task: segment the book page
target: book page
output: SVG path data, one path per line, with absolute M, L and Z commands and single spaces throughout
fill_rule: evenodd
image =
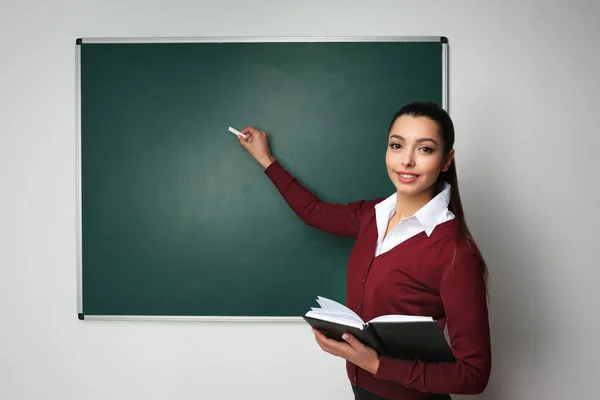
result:
M 434 321 L 432 317 L 424 316 L 400 315 L 385 315 L 383 316 L 377 317 L 369 321 L 370 323 L 377 322 L 384 322 L 382 323 L 391 322 L 430 322 Z
M 324 321 L 327 321 L 346 326 L 353 327 L 360 329 L 364 329 L 364 324 L 360 321 L 358 321 L 354 318 L 346 314 L 331 312 L 321 312 L 318 310 L 314 311 L 310 311 L 305 314 L 305 316 L 317 319 Z
M 317 300 L 322 309 L 339 312 L 346 314 L 352 315 L 353 316 L 360 321 L 363 321 L 359 316 L 347 307 L 333 300 L 332 300 L 319 296 L 318 295 Z
M 364 322 L 359 318 L 357 318 L 351 314 L 349 314 L 345 312 L 334 311 L 320 308 L 311 308 L 311 311 L 321 315 L 328 315 L 337 316 L 340 318 L 344 318 L 348 320 L 356 321 L 362 323 Z

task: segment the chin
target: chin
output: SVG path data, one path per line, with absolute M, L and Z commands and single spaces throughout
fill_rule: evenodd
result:
M 419 185 L 411 184 L 407 184 L 400 182 L 394 182 L 394 185 L 398 194 L 406 196 L 413 196 L 418 195 L 429 190 L 435 183 L 429 185 L 417 184 Z
M 421 187 L 407 187 L 407 185 L 401 184 L 398 185 L 396 185 L 396 189 L 398 194 L 403 195 L 412 196 L 410 195 L 415 195 L 420 193 L 425 189 Z

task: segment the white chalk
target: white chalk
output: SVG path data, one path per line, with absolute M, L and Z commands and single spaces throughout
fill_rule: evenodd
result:
M 228 130 L 232 133 L 239 137 L 241 136 L 242 137 L 245 139 L 247 139 L 246 135 L 245 135 L 239 131 L 233 128 L 234 127 L 229 127 Z

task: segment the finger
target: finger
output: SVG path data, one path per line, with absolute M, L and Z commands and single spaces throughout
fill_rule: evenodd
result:
M 343 357 L 351 355 L 353 351 L 352 347 L 345 343 L 340 342 L 336 340 L 328 338 L 320 332 L 316 331 L 315 336 L 318 342 L 322 349 L 334 355 Z
M 322 341 L 321 338 L 316 335 L 315 334 L 315 339 L 320 348 L 324 351 L 326 351 L 326 347 Z
M 316 329 L 312 329 L 312 331 L 317 338 L 322 338 L 324 336 L 320 331 Z
M 312 331 L 315 337 L 315 338 L 320 345 L 326 342 L 322 339 L 324 339 L 324 335 L 322 333 L 315 329 L 312 330 Z
M 238 136 L 239 141 L 244 145 L 245 145 L 252 142 L 252 134 L 250 133 L 246 133 L 245 136 L 246 136 L 245 139 L 242 135 Z
M 313 330 L 314 335 L 317 342 L 321 349 L 325 351 L 330 352 L 331 349 L 329 345 L 328 338 L 326 338 L 323 334 L 316 330 Z
M 336 349 L 329 346 L 327 342 L 325 342 L 321 339 L 320 338 L 316 338 L 316 340 L 321 350 L 335 356 L 341 356 L 341 355 Z
M 343 336 L 342 334 L 342 339 L 346 341 L 354 350 L 360 350 L 360 348 L 365 346 L 352 335 L 347 333 L 346 332 Z
M 313 330 L 314 333 L 318 340 L 322 343 L 326 344 L 333 341 L 333 340 L 329 338 L 319 331 L 317 330 Z
M 251 126 L 249 126 L 240 131 L 240 132 L 244 134 L 258 134 L 260 131 Z

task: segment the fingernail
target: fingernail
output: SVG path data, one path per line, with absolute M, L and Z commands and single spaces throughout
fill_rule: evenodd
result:
M 346 334 L 342 335 L 342 337 L 344 340 L 348 340 L 349 338 L 350 337 Z

